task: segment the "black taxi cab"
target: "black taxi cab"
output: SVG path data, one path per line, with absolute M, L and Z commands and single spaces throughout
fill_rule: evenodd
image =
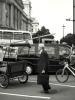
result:
M 63 65 L 62 61 L 63 63 L 62 59 L 59 59 L 63 56 L 69 56 L 70 54 L 70 46 L 69 46 L 65 44 L 45 44 L 45 48 L 48 54 L 49 58 L 48 63 L 49 61 L 48 65 L 48 69 L 49 73 L 52 72 L 56 72 L 58 69 L 63 67 Z M 39 44 L 33 44 L 29 46 L 22 46 L 24 45 L 20 46 L 18 44 L 18 50 L 17 59 L 24 60 L 27 62 L 25 66 L 26 66 L 26 71 L 28 74 L 37 73 L 37 67 L 40 55 L 40 48 Z

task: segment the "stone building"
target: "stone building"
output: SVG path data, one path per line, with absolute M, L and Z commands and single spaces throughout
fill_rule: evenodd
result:
M 31 19 L 32 22 L 32 20 L 31 15 L 31 7 L 32 9 L 31 5 L 31 1 L 29 0 L 23 0 L 24 8 L 23 10 L 26 14 L 28 19 Z M 28 24 L 28 29 L 31 29 L 28 31 L 32 31 L 32 23 L 31 24 L 30 26 L 30 21 Z
M 24 11 L 27 15 L 28 18 L 32 20 L 32 33 L 36 33 L 38 31 L 39 25 L 38 20 L 37 22 L 36 18 L 31 17 L 31 9 L 32 9 L 31 5 L 31 1 L 29 0 L 23 0 L 24 7 Z M 31 26 L 29 25 L 28 24 L 29 28 L 29 30 Z
M 28 18 L 31 18 L 31 7 L 32 9 L 31 5 L 31 1 L 29 0 L 23 0 L 24 8 L 24 12 L 27 14 Z
M 23 0 L 0 0 L 0 29 L 11 29 L 22 30 L 31 31 L 32 29 L 32 22 L 31 17 L 28 17 L 26 13 L 25 13 L 23 9 L 24 9 L 24 5 L 22 1 Z
M 32 30 L 33 34 L 37 32 L 39 29 L 39 24 L 38 20 L 35 19 L 37 18 L 32 18 Z

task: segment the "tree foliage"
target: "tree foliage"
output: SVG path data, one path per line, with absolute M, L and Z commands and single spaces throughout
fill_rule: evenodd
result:
M 68 34 L 63 38 L 60 40 L 60 43 L 65 42 L 69 45 L 72 46 L 73 43 L 75 46 L 75 34 L 72 34 L 70 33 Z
M 33 42 L 35 43 L 39 43 L 39 38 L 39 37 L 44 35 L 51 34 L 49 31 L 49 29 L 46 29 L 45 26 L 42 26 L 40 30 L 37 31 L 37 33 L 33 34 L 32 38 L 33 36 L 33 38 L 38 37 L 38 38 L 34 39 Z M 45 36 L 46 39 L 47 38 L 53 39 L 55 37 L 52 35 L 48 36 Z M 41 37 L 40 40 L 40 42 L 42 42 L 42 38 L 45 38 L 43 37 Z

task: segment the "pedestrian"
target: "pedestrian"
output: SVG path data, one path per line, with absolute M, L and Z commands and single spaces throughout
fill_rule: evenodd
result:
M 4 55 L 3 52 L 3 48 L 4 47 L 0 46 L 0 66 L 2 64 Z
M 44 75 L 48 75 L 49 77 L 48 72 L 48 55 L 46 51 L 44 46 L 41 47 L 41 51 L 40 58 L 38 64 L 38 75 L 45 73 L 44 74 Z M 43 89 L 45 93 L 49 93 L 49 89 L 51 89 L 50 84 L 49 86 L 49 82 L 46 83 L 44 82 L 41 84 Z

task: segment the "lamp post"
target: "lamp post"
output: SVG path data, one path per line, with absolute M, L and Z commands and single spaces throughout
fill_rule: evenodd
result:
M 72 18 L 67 18 L 69 19 L 66 19 L 66 21 L 70 21 L 73 22 L 73 35 L 75 32 L 75 27 L 74 29 L 75 25 L 75 20 L 70 19 Z
M 65 20 L 68 21 L 75 21 L 69 18 Z
M 62 27 L 63 27 L 63 39 L 64 37 L 64 30 L 66 26 L 64 26 L 64 23 Z

